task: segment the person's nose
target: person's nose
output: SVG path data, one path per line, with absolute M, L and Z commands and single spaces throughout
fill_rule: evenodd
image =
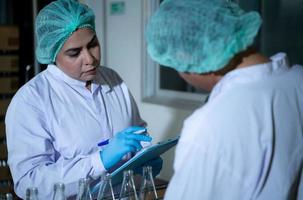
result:
M 85 49 L 84 54 L 84 63 L 87 65 L 93 65 L 94 61 L 94 57 L 92 53 L 87 49 Z

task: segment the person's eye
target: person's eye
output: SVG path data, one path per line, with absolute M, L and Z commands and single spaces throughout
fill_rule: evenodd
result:
M 68 55 L 70 57 L 76 57 L 81 53 L 78 51 L 72 51 L 74 52 L 69 52 Z

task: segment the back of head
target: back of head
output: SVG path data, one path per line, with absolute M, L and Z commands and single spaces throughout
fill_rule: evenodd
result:
M 49 4 L 40 11 L 36 19 L 35 29 L 35 33 L 37 41 L 36 52 L 36 56 L 38 61 L 43 64 L 49 64 L 55 62 L 56 57 L 58 53 L 64 44 L 67 39 L 71 36 L 73 32 L 80 28 L 90 28 L 95 30 L 95 17 L 93 11 L 85 5 L 80 3 L 76 0 L 58 0 Z
M 163 65 L 172 67 L 178 71 L 183 72 L 206 73 L 220 70 L 232 59 L 234 55 L 244 50 L 253 43 L 254 38 L 257 34 L 261 24 L 261 19 L 258 13 L 254 12 L 245 13 L 237 4 L 227 0 L 165 0 L 151 18 L 147 26 L 146 34 L 147 48 L 150 55 L 154 60 Z

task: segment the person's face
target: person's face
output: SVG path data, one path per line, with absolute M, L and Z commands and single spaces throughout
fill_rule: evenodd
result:
M 98 40 L 94 31 L 86 28 L 82 28 L 74 32 L 68 39 L 57 55 L 56 60 L 56 64 L 64 73 L 73 78 L 82 81 L 88 81 L 93 80 L 96 75 L 96 67 L 98 67 L 100 63 L 100 46 Z
M 186 82 L 195 87 L 206 91 L 210 92 L 218 81 L 220 80 L 222 76 L 213 74 L 213 73 L 208 74 L 204 74 L 186 73 L 182 73 L 180 72 L 179 74 Z

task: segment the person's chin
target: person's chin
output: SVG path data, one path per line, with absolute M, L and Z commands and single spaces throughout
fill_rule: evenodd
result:
M 81 79 L 80 77 L 80 80 L 85 82 L 94 80 L 96 76 L 97 75 L 85 75 L 84 77 L 83 75 Z
M 94 79 L 95 78 L 97 73 L 96 74 L 96 69 L 94 70 L 92 70 L 85 73 L 85 80 L 89 81 Z
M 91 81 L 95 79 L 96 75 L 89 75 L 85 77 L 86 82 L 87 81 Z

